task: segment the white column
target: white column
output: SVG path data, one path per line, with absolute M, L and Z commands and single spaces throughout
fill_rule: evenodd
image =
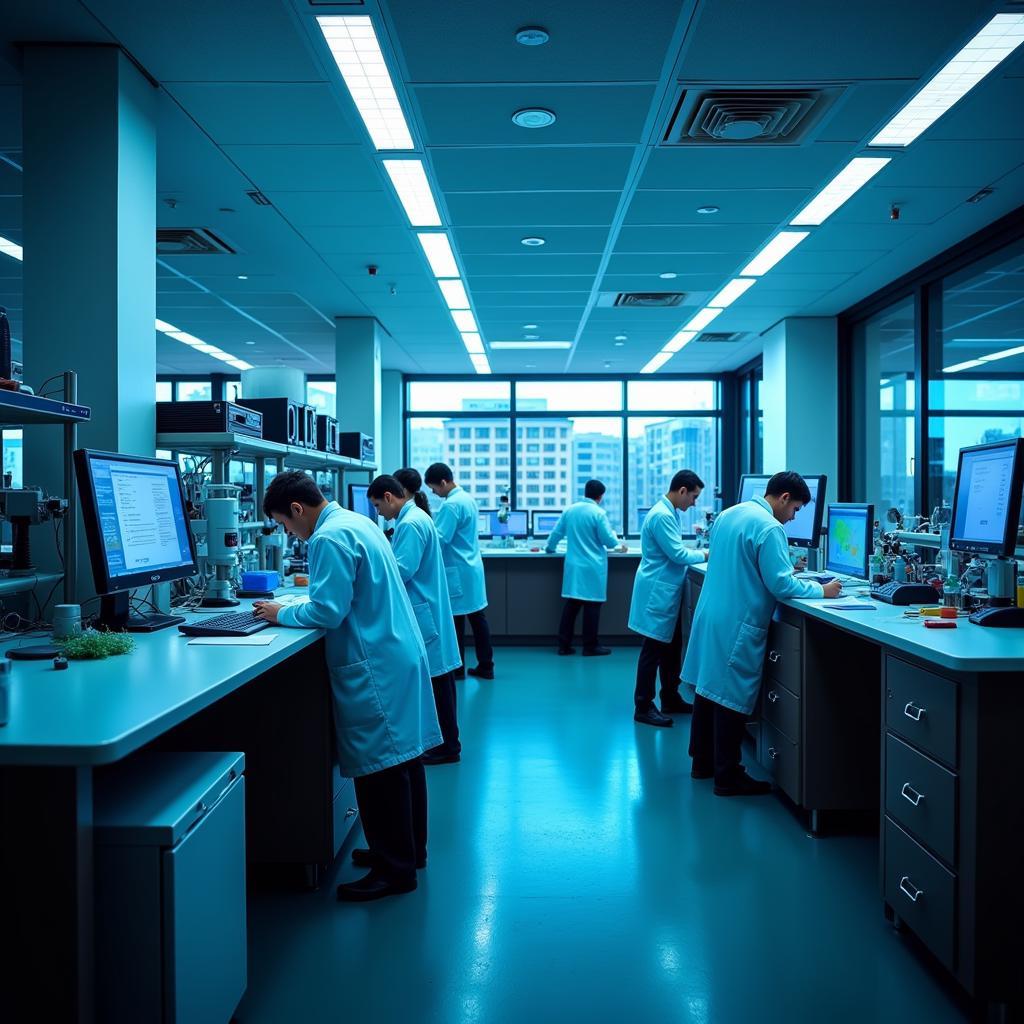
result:
M 379 452 L 381 444 L 381 409 L 382 405 L 381 380 L 380 327 L 374 318 L 336 318 L 335 370 L 337 393 L 337 414 L 340 430 L 346 432 L 358 431 L 373 437 Z

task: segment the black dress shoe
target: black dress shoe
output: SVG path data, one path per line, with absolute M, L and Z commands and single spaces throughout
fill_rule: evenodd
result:
M 597 646 L 592 648 L 584 648 L 583 652 L 583 656 L 604 656 L 609 655 L 612 653 L 611 649 L 603 646 Z
M 769 782 L 756 780 L 749 776 L 745 771 L 741 771 L 728 784 L 714 784 L 714 795 L 723 797 L 742 796 L 757 796 L 771 794 L 773 785 Z
M 438 765 L 459 763 L 461 759 L 460 753 L 448 753 L 436 751 L 426 751 L 420 758 L 423 765 Z
M 493 667 L 487 669 L 477 666 L 474 668 L 469 668 L 467 671 L 469 675 L 480 679 L 491 680 L 495 679 Z
M 573 655 L 576 653 L 576 649 L 572 647 L 559 647 L 557 651 L 558 655 L 563 656 Z
M 677 694 L 669 696 L 662 696 L 661 701 L 661 711 L 665 714 L 690 714 L 693 710 L 693 705 L 685 700 Z
M 713 769 L 704 770 L 695 766 L 691 770 L 691 778 L 697 780 L 705 780 L 714 778 L 714 773 Z
M 337 900 L 345 902 L 367 902 L 388 897 L 394 895 L 404 894 L 414 891 L 417 887 L 417 882 L 415 876 L 407 881 L 393 881 L 378 875 L 372 871 L 363 878 L 354 882 L 339 885 L 336 890 Z
M 352 864 L 357 867 L 372 868 L 375 864 L 375 859 L 369 849 L 365 848 L 353 848 L 351 856 Z M 416 862 L 417 870 L 423 870 L 426 866 L 426 860 L 425 858 Z
M 671 718 L 661 713 L 657 708 L 652 706 L 651 708 L 645 711 L 636 711 L 634 715 L 634 721 L 643 724 L 660 727 L 670 727 L 674 724 Z

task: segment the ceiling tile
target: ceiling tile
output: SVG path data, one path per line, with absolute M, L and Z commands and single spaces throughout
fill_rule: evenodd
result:
M 552 225 L 607 225 L 611 223 L 620 198 L 617 192 L 565 193 L 458 193 L 446 197 L 453 224 L 457 227 L 521 225 L 524 235 L 531 233 L 531 229 Z
M 505 191 L 509 192 L 622 190 L 634 152 L 632 146 L 604 147 L 597 149 L 539 146 L 481 148 L 436 148 L 429 150 L 437 181 L 444 192 Z

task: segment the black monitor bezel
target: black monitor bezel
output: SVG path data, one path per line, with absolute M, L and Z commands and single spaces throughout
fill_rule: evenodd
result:
M 735 505 L 741 503 L 741 497 L 743 490 L 744 481 L 750 479 L 763 479 L 766 486 L 772 475 L 764 474 L 742 474 L 740 478 Z
M 831 518 L 833 509 L 841 511 L 849 509 L 866 510 L 866 529 L 864 567 L 863 575 L 848 572 L 844 569 L 833 569 L 829 566 L 828 545 L 825 549 L 825 571 L 853 577 L 859 579 L 870 580 L 870 560 L 873 552 L 872 548 L 874 521 L 874 504 L 870 503 L 841 502 L 828 504 L 829 517 L 828 524 L 828 533 L 831 529 Z
M 529 532 L 531 537 L 539 539 L 546 538 L 550 536 L 551 531 L 538 533 L 535 526 L 536 521 L 535 517 L 539 515 L 552 515 L 561 516 L 565 510 L 537 509 L 529 510 Z
M 1012 438 L 985 444 L 965 447 L 959 450 L 951 513 L 949 546 L 951 550 L 976 554 L 984 554 L 997 557 L 1011 557 L 1015 552 L 1021 512 L 1022 492 L 1024 488 L 1024 438 Z M 1000 448 L 1015 448 L 1015 455 L 1011 487 L 1010 503 L 1002 541 L 998 543 L 967 540 L 957 540 L 954 536 L 959 499 L 959 488 L 964 454 Z
M 815 500 L 815 514 L 811 538 L 806 540 L 801 538 L 791 538 L 787 532 L 787 543 L 792 547 L 809 549 L 816 548 L 820 541 L 825 503 L 824 497 L 827 492 L 827 474 L 801 475 L 805 481 L 817 479 L 818 485 Z
M 517 512 L 525 515 L 527 525 L 525 533 L 509 533 L 495 534 L 488 532 L 479 533 L 478 537 L 482 540 L 505 539 L 509 538 L 518 540 L 527 539 L 530 535 L 529 531 L 532 525 L 530 513 L 529 509 L 522 509 L 510 508 L 510 513 Z M 478 515 L 489 515 L 490 513 L 500 511 L 496 508 L 478 509 Z
M 147 465 L 170 466 L 174 468 L 183 510 L 188 508 L 180 469 L 175 461 L 87 449 L 77 449 L 73 456 L 83 521 L 96 593 L 101 596 L 195 576 L 198 570 L 195 539 L 190 526 L 187 533 L 192 561 L 189 565 L 176 566 L 154 571 L 144 571 L 112 579 L 108 569 L 99 520 L 98 507 L 91 467 L 92 460 L 106 460 Z
M 369 488 L 369 484 L 353 483 L 351 482 L 347 484 L 348 491 L 347 495 L 348 499 L 348 510 L 363 515 L 368 519 L 375 524 L 379 523 L 379 515 L 375 510 L 372 516 L 366 514 L 361 510 L 354 509 L 354 488 L 361 488 L 367 492 Z M 367 495 L 367 502 L 371 508 L 373 507 Z

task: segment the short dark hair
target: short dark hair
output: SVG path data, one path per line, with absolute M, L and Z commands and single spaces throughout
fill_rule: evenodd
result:
M 405 498 L 405 489 L 401 482 L 391 475 L 379 475 L 370 482 L 367 491 L 367 498 L 372 499 L 381 499 L 389 492 L 397 497 Z
M 291 504 L 296 503 L 309 507 L 317 507 L 324 502 L 324 495 L 312 477 L 304 471 L 291 470 L 280 473 L 273 477 L 266 490 L 263 503 L 263 515 L 270 516 L 275 513 L 286 516 L 291 516 Z
M 434 485 L 454 481 L 454 477 L 451 468 L 446 464 L 438 462 L 429 466 L 424 475 L 425 482 L 429 485 Z
M 800 474 L 793 471 L 784 471 L 774 474 L 769 480 L 765 490 L 765 496 L 779 497 L 787 493 L 794 499 L 798 500 L 803 504 L 808 504 L 811 500 L 810 490 L 804 479 Z
M 669 488 L 670 492 L 674 492 L 684 488 L 691 493 L 698 489 L 702 489 L 706 486 L 693 470 L 680 470 L 672 478 Z
M 606 492 L 607 488 L 600 480 L 592 479 L 586 482 L 584 490 L 584 497 L 595 500 L 600 499 Z

